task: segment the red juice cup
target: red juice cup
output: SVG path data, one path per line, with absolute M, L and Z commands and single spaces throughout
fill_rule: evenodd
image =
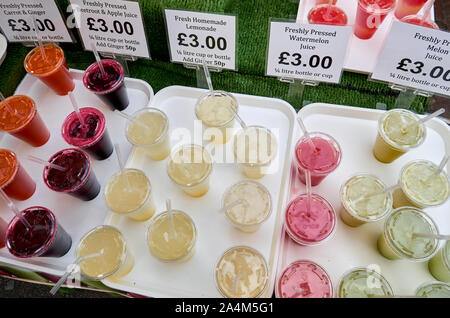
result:
M 90 107 L 80 108 L 80 112 L 85 124 L 83 128 L 75 111 L 68 115 L 63 123 L 62 128 L 62 135 L 65 141 L 72 146 L 77 147 L 82 149 L 95 158 L 99 160 L 107 159 L 113 152 L 113 146 L 107 130 L 105 118 L 101 111 L 95 108 Z
M 439 26 L 435 23 L 433 21 L 427 20 L 422 20 L 422 18 L 417 16 L 418 15 L 409 15 L 411 16 L 407 16 L 401 19 L 401 22 L 412 24 L 429 28 L 439 30 Z
M 388 13 L 389 13 L 393 10 L 395 6 L 396 0 L 358 0 L 358 4 L 355 23 L 354 29 L 354 33 L 358 38 L 363 39 L 370 39 L 384 20 Z
M 318 5 L 320 6 L 313 7 L 310 11 L 308 15 L 308 20 L 310 24 L 315 24 L 332 25 L 343 26 L 347 25 L 347 16 L 345 12 L 337 6 L 331 5 L 332 6 L 326 5 Z
M 26 142 L 35 147 L 43 146 L 50 138 L 50 133 L 44 122 L 42 120 L 37 111 L 34 101 L 30 97 L 22 95 L 15 95 L 7 98 L 4 101 L 0 102 L 0 130 L 8 133 Z
M 342 155 L 341 148 L 335 139 L 325 133 L 317 132 L 308 133 L 311 140 L 310 143 L 305 136 L 297 142 L 295 149 L 295 155 L 299 178 L 302 183 L 306 184 L 305 170 L 309 170 L 311 174 L 311 185 L 314 186 L 318 185 L 324 178 L 338 167 L 340 163 Z M 313 150 L 311 142 L 315 147 Z
M 84 151 L 73 148 L 68 148 L 60 151 L 50 158 L 49 162 L 67 169 L 63 171 L 54 168 L 46 167 L 44 168 L 43 177 L 45 183 L 52 191 L 66 193 L 84 201 L 89 201 L 97 197 L 100 191 L 100 185 L 94 173 L 91 169 L 90 161 L 88 156 Z
M 36 187 L 35 183 L 20 164 L 15 153 L 6 149 L 0 149 L 0 188 L 11 198 L 22 201 L 28 199 L 34 194 Z
M 425 4 L 428 0 L 397 0 L 397 4 L 395 10 L 395 15 L 397 19 L 401 19 L 405 17 L 406 16 L 417 14 Z
M 326 199 L 316 194 L 311 194 L 310 201 L 310 212 L 307 208 L 308 202 L 307 203 L 308 198 L 306 194 L 301 194 L 292 200 L 287 207 L 285 214 L 285 225 L 286 231 L 293 241 L 301 245 L 305 245 L 310 246 L 319 244 L 330 238 L 334 232 L 336 223 L 336 215 L 333 207 Z
M 299 260 L 290 264 L 282 273 L 279 278 L 275 288 L 275 294 L 276 298 L 333 298 L 333 288 L 331 280 L 327 272 L 319 265 L 311 261 L 305 260 Z
M 124 70 L 120 63 L 111 59 L 103 59 L 101 62 L 106 74 L 105 78 L 103 76 L 98 63 L 96 62 L 91 65 L 87 68 L 83 77 L 83 82 L 86 88 L 97 95 L 103 102 L 111 107 L 120 111 L 126 109 L 129 104 L 128 94 L 124 82 Z
M 36 77 L 52 89 L 57 95 L 65 95 L 74 90 L 75 85 L 68 69 L 63 50 L 57 45 L 53 43 L 43 44 L 42 47 L 36 47 L 29 52 L 24 61 L 24 67 L 28 73 Z M 44 49 L 45 57 L 41 53 L 41 49 Z
M 20 212 L 21 216 L 31 225 L 31 229 L 27 228 L 20 219 L 16 216 L 12 219 L 8 226 L 6 237 L 6 245 L 10 253 L 15 256 L 20 258 L 39 257 L 62 257 L 70 250 L 72 243 L 71 237 L 57 221 L 53 213 L 49 210 L 43 207 L 35 206 L 26 209 Z

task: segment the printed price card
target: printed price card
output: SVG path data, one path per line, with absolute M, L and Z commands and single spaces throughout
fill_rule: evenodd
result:
M 236 17 L 231 15 L 226 15 L 186 11 L 179 10 L 165 9 L 165 15 L 169 46 L 170 46 L 171 61 L 175 63 L 192 64 L 202 64 L 203 60 L 210 66 L 225 69 L 236 70 Z
M 91 42 L 95 43 L 96 47 L 99 52 L 138 57 L 150 58 L 150 55 L 140 8 L 139 3 L 134 1 L 110 0 L 70 0 L 76 18 L 83 44 L 86 50 L 91 50 Z
M 400 22 L 394 22 L 390 31 L 371 78 L 425 91 L 447 96 L 450 96 L 450 33 Z
M 34 42 L 38 40 L 36 34 L 37 32 L 39 37 L 42 41 L 55 42 L 73 42 L 57 6 L 53 0 L 0 0 L 0 27 L 8 40 L 11 42 Z
M 282 78 L 287 78 L 307 80 L 322 82 L 338 83 L 340 80 L 346 55 L 348 42 L 351 34 L 351 27 L 347 26 L 335 26 L 319 25 L 299 24 L 291 22 L 279 22 L 271 21 L 266 68 L 266 75 Z

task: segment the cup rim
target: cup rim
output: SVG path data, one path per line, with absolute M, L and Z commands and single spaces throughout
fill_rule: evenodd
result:
M 433 280 L 434 281 L 429 281 L 422 284 L 418 286 L 415 292 L 415 295 L 419 297 L 424 297 L 417 294 L 423 289 L 428 286 L 433 285 L 438 285 L 446 288 L 450 290 L 450 284 L 441 281 Z
M 394 0 L 392 5 L 393 6 L 385 9 L 374 10 L 371 8 L 371 4 L 362 4 L 362 0 L 358 0 L 358 6 L 362 8 L 365 11 L 369 13 L 381 15 L 386 14 L 394 10 L 396 6 L 396 1 Z
M 212 126 L 207 124 L 201 119 L 199 117 L 197 113 L 198 108 L 201 102 L 210 96 L 214 95 L 215 94 L 221 95 L 229 97 L 233 100 L 236 105 L 236 113 L 238 113 L 239 109 L 239 104 L 237 100 L 232 94 L 222 90 L 214 90 L 212 91 L 208 91 L 201 95 L 198 99 L 196 103 L 194 112 L 197 119 L 201 121 L 203 125 L 207 126 L 208 127 L 220 128 L 228 126 L 236 117 L 236 114 L 233 114 L 231 119 L 226 122 L 221 124 L 221 125 Z
M 117 80 L 112 87 L 104 91 L 97 91 L 90 88 L 86 84 L 88 81 L 88 74 L 93 71 L 94 68 L 98 66 L 97 62 L 92 63 L 85 71 L 83 75 L 83 79 L 82 79 L 84 87 L 95 94 L 101 95 L 105 95 L 111 93 L 117 89 L 118 89 L 120 85 L 124 82 L 125 77 L 124 72 L 124 70 L 121 64 L 117 61 L 113 59 L 102 59 L 101 62 L 103 66 L 104 62 L 108 62 L 113 64 L 119 68 L 120 76 Z
M 38 114 L 35 102 L 31 97 L 24 95 L 19 94 L 17 95 L 13 95 L 6 98 L 5 97 L 5 101 L 0 102 L 0 103 L 7 102 L 11 99 L 19 97 L 22 98 L 29 100 L 32 106 L 32 110 L 27 119 L 21 126 L 10 130 L 2 129 L 0 130 L 11 134 L 13 134 L 19 132 L 27 126 L 35 117 Z
M 375 270 L 371 270 L 365 267 L 359 266 L 358 267 L 354 267 L 346 271 L 340 278 L 336 287 L 336 291 L 337 297 L 342 298 L 341 295 L 341 286 L 346 278 L 351 274 L 353 273 L 360 272 L 365 272 L 371 275 L 376 275 L 377 277 L 388 290 L 389 293 L 390 291 L 391 296 L 394 296 L 394 293 L 392 287 L 387 280 L 382 274 Z
M 167 115 L 161 110 L 157 108 L 153 107 L 145 107 L 133 113 L 131 116 L 135 119 L 140 115 L 146 113 L 156 112 L 163 116 L 165 120 L 165 126 L 163 131 L 160 136 L 157 137 L 154 142 L 147 144 L 138 144 L 133 141 L 129 136 L 128 133 L 132 123 L 128 120 L 125 129 L 125 135 L 127 139 L 133 146 L 140 147 L 144 147 L 151 146 L 155 145 L 161 141 L 167 133 L 169 128 L 169 120 Z
M 45 43 L 41 45 L 46 48 L 47 47 L 53 46 L 55 49 L 60 51 L 62 55 L 62 57 L 56 64 L 53 69 L 45 73 L 41 73 L 37 74 L 34 72 L 29 70 L 27 62 L 32 56 L 34 54 L 39 51 L 39 46 L 34 47 L 26 56 L 24 60 L 24 67 L 27 72 L 35 76 L 40 77 L 47 76 L 53 73 L 55 73 L 64 62 L 65 60 L 65 56 L 64 52 L 61 47 L 57 45 L 58 44 L 51 42 L 53 43 Z
M 4 148 L 0 148 L 0 153 L 3 152 L 7 152 L 11 154 L 14 157 L 15 161 L 15 166 L 14 171 L 11 175 L 4 183 L 0 185 L 0 188 L 3 189 L 11 184 L 12 182 L 15 178 L 18 172 L 20 164 L 16 153 L 8 149 Z

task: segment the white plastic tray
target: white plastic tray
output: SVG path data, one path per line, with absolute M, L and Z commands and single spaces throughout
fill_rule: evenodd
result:
M 270 280 L 269 288 L 264 296 L 271 297 L 273 288 L 281 226 L 281 215 L 285 207 L 285 199 L 288 193 L 289 173 L 295 126 L 295 110 L 285 101 L 278 99 L 238 94 L 234 94 L 239 104 L 239 114 L 248 125 L 261 125 L 279 131 L 278 150 L 279 168 L 276 173 L 265 176 L 258 181 L 267 187 L 273 197 L 273 211 L 270 217 L 257 232 L 249 234 L 238 231 L 227 222 L 224 215 L 218 212 L 224 190 L 228 187 L 244 178 L 237 166 L 214 164 L 210 191 L 201 198 L 192 198 L 185 194 L 170 181 L 166 172 L 167 159 L 159 162 L 151 161 L 139 151 L 134 151 L 129 158 L 127 166 L 142 169 L 151 180 L 157 213 L 163 212 L 166 198 L 172 199 L 172 207 L 183 210 L 193 218 L 198 230 L 198 239 L 194 256 L 185 264 L 170 264 L 161 262 L 151 255 L 147 247 L 146 233 L 149 222 L 138 223 L 110 215 L 106 218 L 105 223 L 117 226 L 124 234 L 135 257 L 135 265 L 132 271 L 118 282 L 103 281 L 107 286 L 148 296 L 161 297 L 220 297 L 219 293 L 216 289 L 214 278 L 215 265 L 222 253 L 227 249 L 236 245 L 249 245 L 263 254 L 269 266 Z M 172 136 L 171 141 L 173 147 L 181 143 L 174 132 L 177 128 L 185 128 L 193 134 L 194 128 L 194 107 L 198 98 L 206 90 L 179 86 L 171 86 L 161 90 L 155 95 L 152 105 L 164 111 L 168 116 L 170 124 L 169 132 Z M 227 142 L 228 152 L 232 143 Z M 239 129 L 236 123 L 234 129 Z
M 107 210 L 103 197 L 104 185 L 112 174 L 119 169 L 115 153 L 103 161 L 91 160 L 93 169 L 102 187 L 100 194 L 93 201 L 85 202 L 65 194 L 56 193 L 48 189 L 42 180 L 43 167 L 27 160 L 25 155 L 34 155 L 43 159 L 48 159 L 53 154 L 62 149 L 71 147 L 63 139 L 61 135 L 61 126 L 66 116 L 73 111 L 69 96 L 58 96 L 40 81 L 27 74 L 17 88 L 15 94 L 23 94 L 31 97 L 36 103 L 39 113 L 49 129 L 51 135 L 50 139 L 44 146 L 36 148 L 30 146 L 24 142 L 7 134 L 0 135 L 0 147 L 10 149 L 17 154 L 21 163 L 36 183 L 37 187 L 33 196 L 25 201 L 14 201 L 20 210 L 35 205 L 41 205 L 50 209 L 55 215 L 57 220 L 72 237 L 72 248 L 66 255 L 60 258 L 44 258 L 22 259 L 14 257 L 4 248 L 0 250 L 0 263 L 31 270 L 56 275 L 62 275 L 67 267 L 75 259 L 74 250 L 81 236 L 94 227 L 103 223 Z M 86 89 L 82 82 L 83 71 L 71 70 L 75 83 L 74 94 L 80 107 L 92 106 L 101 110 L 105 116 L 108 131 L 113 142 L 120 144 L 124 156 L 128 156 L 132 147 L 126 139 L 124 134 L 125 122 L 97 97 Z M 153 96 L 153 91 L 149 84 L 141 80 L 126 78 L 125 81 L 130 101 L 129 107 L 124 111 L 130 114 L 139 109 L 148 106 Z M 0 216 L 7 221 L 11 220 L 13 213 L 9 212 L 4 202 L 0 199 Z
M 373 72 L 379 55 L 383 46 L 386 37 L 389 32 L 392 22 L 397 19 L 394 15 L 394 10 L 388 14 L 383 22 L 372 38 L 367 40 L 360 39 L 353 34 L 350 38 L 346 59 L 344 65 L 344 70 L 360 73 L 368 74 Z M 338 0 L 336 5 L 338 6 L 346 12 L 348 19 L 348 25 L 354 26 L 358 0 Z M 308 23 L 307 16 L 310 10 L 315 5 L 315 0 L 301 0 L 300 3 L 297 19 L 298 23 Z M 434 18 L 434 9 L 432 9 L 432 18 Z
M 360 172 L 367 172 L 379 176 L 388 186 L 395 184 L 398 180 L 401 168 L 407 163 L 416 159 L 424 159 L 439 163 L 446 152 L 450 154 L 450 131 L 447 125 L 440 120 L 434 119 L 427 123 L 427 136 L 425 142 L 419 147 L 409 152 L 390 164 L 384 164 L 377 161 L 372 154 L 372 148 L 374 144 L 377 132 L 377 121 L 384 111 L 327 104 L 318 103 L 305 106 L 299 113 L 308 130 L 325 132 L 336 138 L 342 148 L 342 160 L 338 169 L 324 179 L 322 183 L 313 188 L 313 192 L 323 196 L 332 204 L 338 215 L 337 230 L 334 237 L 328 241 L 318 246 L 308 247 L 298 245 L 286 235 L 284 247 L 280 249 L 280 259 L 278 263 L 278 272 L 295 260 L 302 259 L 308 259 L 314 261 L 323 266 L 330 275 L 334 288 L 344 273 L 354 267 L 378 266 L 381 272 L 391 284 L 395 295 L 406 296 L 413 296 L 416 288 L 424 282 L 435 280 L 428 271 L 427 262 L 420 263 L 404 260 L 392 261 L 381 256 L 377 250 L 376 242 L 384 224 L 384 220 L 371 224 L 366 224 L 356 228 L 350 227 L 343 223 L 339 216 L 340 203 L 339 194 L 341 184 L 354 174 Z M 424 209 L 438 224 L 440 232 L 446 234 L 450 234 L 450 200 L 443 205 L 434 208 Z M 306 192 L 306 187 L 295 178 L 291 184 L 291 199 L 297 194 Z M 297 141 L 300 137 L 299 132 L 295 137 Z M 447 167 L 448 172 L 450 168 L 450 162 Z
M 7 52 L 7 41 L 3 34 L 0 33 L 0 65 L 2 64 L 6 56 Z

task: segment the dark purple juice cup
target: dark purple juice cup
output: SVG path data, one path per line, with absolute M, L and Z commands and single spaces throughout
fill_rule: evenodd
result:
M 129 101 L 127 91 L 124 82 L 124 70 L 120 63 L 111 59 L 103 59 L 101 62 L 107 76 L 103 76 L 98 63 L 96 62 L 89 66 L 86 70 L 83 77 L 83 82 L 86 88 L 97 95 L 103 102 L 113 108 L 121 111 L 127 108 Z
M 89 201 L 97 197 L 100 191 L 100 185 L 94 173 L 91 169 L 91 164 L 88 156 L 84 151 L 74 148 L 68 148 L 60 151 L 51 157 L 49 162 L 64 168 L 67 170 L 63 171 L 49 167 L 44 168 L 43 176 L 45 184 L 53 191 L 66 193 L 84 201 Z
M 113 146 L 106 127 L 105 117 L 98 109 L 90 107 L 80 108 L 81 115 L 85 124 L 83 128 L 77 115 L 74 111 L 66 118 L 62 126 L 62 135 L 65 141 L 72 146 L 80 148 L 98 160 L 103 160 L 108 158 L 113 152 Z
M 23 218 L 31 225 L 31 229 L 27 228 L 20 219 L 16 215 L 9 224 L 6 235 L 6 245 L 10 253 L 15 256 L 20 258 L 39 257 L 63 257 L 70 249 L 72 244 L 72 240 L 69 234 L 64 230 L 62 226 L 58 224 L 54 215 L 51 211 L 46 208 L 38 206 L 34 206 L 26 209 L 20 212 Z

